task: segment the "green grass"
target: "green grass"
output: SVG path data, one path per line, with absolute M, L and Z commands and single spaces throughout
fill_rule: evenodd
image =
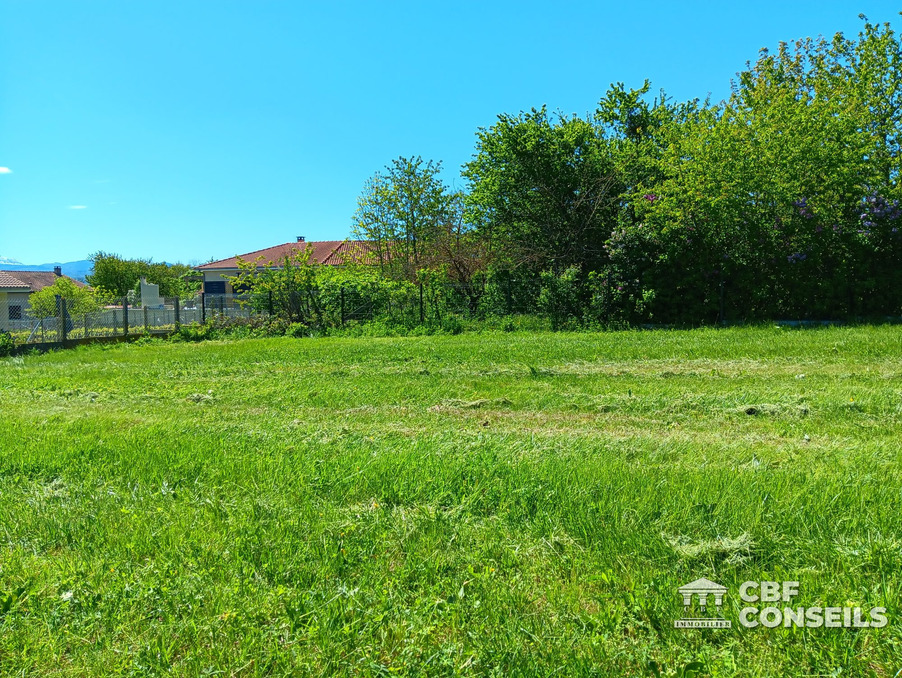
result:
M 902 450 L 902 329 L 891 327 L 788 329 L 767 328 L 584 334 L 519 333 L 383 339 L 349 338 L 97 346 L 0 362 L 0 675 L 656 675 L 896 675 L 902 667 Z M 738 585 L 747 580 L 798 580 L 798 605 L 885 606 L 890 625 L 882 629 L 738 628 Z M 703 575 L 729 587 L 725 615 L 734 621 L 731 630 L 676 630 L 672 622 L 683 614 L 677 587 Z

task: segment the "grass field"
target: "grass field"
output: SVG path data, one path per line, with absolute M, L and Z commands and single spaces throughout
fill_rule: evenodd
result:
M 0 675 L 526 675 L 897 676 L 902 666 L 902 329 L 895 327 L 795 330 L 769 328 L 579 334 L 521 333 L 385 339 L 282 339 L 186 344 L 150 342 L 0 360 Z M 886 607 L 886 628 L 740 628 L 738 586 L 746 580 L 799 581 L 797 606 Z M 684 609 L 676 588 L 702 576 L 729 587 L 723 615 L 734 623 L 729 630 L 675 630 Z

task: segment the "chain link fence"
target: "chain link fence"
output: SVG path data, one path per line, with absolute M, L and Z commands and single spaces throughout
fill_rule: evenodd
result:
M 131 306 L 125 298 L 120 303 L 87 310 L 78 308 L 63 298 L 57 299 L 56 314 L 39 316 L 28 306 L 17 306 L 11 314 L 7 308 L 7 321 L 5 330 L 9 332 L 16 344 L 55 344 L 60 342 L 86 340 L 104 337 L 118 337 L 147 334 L 168 334 L 176 331 L 180 325 L 202 323 L 217 315 L 232 317 L 248 317 L 256 312 L 249 303 L 249 295 L 198 295 L 186 299 L 164 298 L 158 306 Z
M 351 324 L 378 321 L 404 326 L 431 325 L 483 317 L 494 312 L 510 312 L 509 300 L 501 295 L 490 304 L 501 307 L 496 311 L 491 310 L 487 291 L 452 283 L 430 284 L 405 283 L 389 289 L 350 284 L 290 293 L 285 299 L 268 293 L 218 294 L 201 293 L 187 298 L 164 298 L 155 306 L 132 305 L 126 297 L 118 302 L 88 309 L 61 298 L 57 299 L 56 313 L 39 317 L 30 306 L 17 306 L 14 313 L 8 311 L 6 327 L 0 324 L 0 331 L 8 331 L 16 345 L 53 345 L 97 339 L 177 332 L 182 325 L 201 324 L 214 320 L 271 316 L 278 316 L 311 325 L 342 327 Z

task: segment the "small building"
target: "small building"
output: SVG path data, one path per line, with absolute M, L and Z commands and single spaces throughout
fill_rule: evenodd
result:
M 238 258 L 245 262 L 256 262 L 258 270 L 268 265 L 277 268 L 283 267 L 286 258 L 301 256 L 309 253 L 311 262 L 321 265 L 338 266 L 354 263 L 362 263 L 369 249 L 369 244 L 365 241 L 307 241 L 302 237 L 298 237 L 295 241 L 212 262 L 196 267 L 199 272 L 203 274 L 203 290 L 205 294 L 231 294 L 236 292 L 227 279 L 239 275 Z
M 0 271 L 0 331 L 7 331 L 11 329 L 10 321 L 23 319 L 23 312 L 31 288 L 25 283 L 6 271 Z
M 26 271 L 8 270 L 0 271 L 0 331 L 9 331 L 13 329 L 19 329 L 27 324 L 30 295 L 54 284 L 59 277 L 63 277 L 60 267 L 55 267 L 53 271 Z M 85 283 L 70 278 L 75 285 L 82 287 L 86 287 Z

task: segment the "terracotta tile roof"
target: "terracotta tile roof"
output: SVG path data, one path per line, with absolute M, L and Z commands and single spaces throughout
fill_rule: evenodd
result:
M 0 271 L 0 287 L 7 286 L 3 282 L 3 275 L 8 275 L 10 278 L 19 282 L 18 287 L 28 287 L 30 292 L 36 292 L 54 284 L 58 277 L 53 271 L 12 271 Z M 87 287 L 86 283 L 69 278 L 74 283 L 80 287 Z
M 24 282 L 6 271 L 0 271 L 0 288 L 28 288 L 29 286 Z
M 359 241 L 342 241 L 329 255 L 322 263 L 326 265 L 341 265 L 349 263 L 370 263 L 373 258 L 372 254 L 373 247 L 371 242 L 357 240 Z
M 238 269 L 237 258 L 239 257 L 246 262 L 252 262 L 258 259 L 258 268 L 269 264 L 276 266 L 280 265 L 286 257 L 297 255 L 304 251 L 311 251 L 311 261 L 323 265 L 339 265 L 362 260 L 370 250 L 370 244 L 365 241 L 311 241 L 309 242 L 292 242 L 240 255 L 198 266 L 196 270 Z

